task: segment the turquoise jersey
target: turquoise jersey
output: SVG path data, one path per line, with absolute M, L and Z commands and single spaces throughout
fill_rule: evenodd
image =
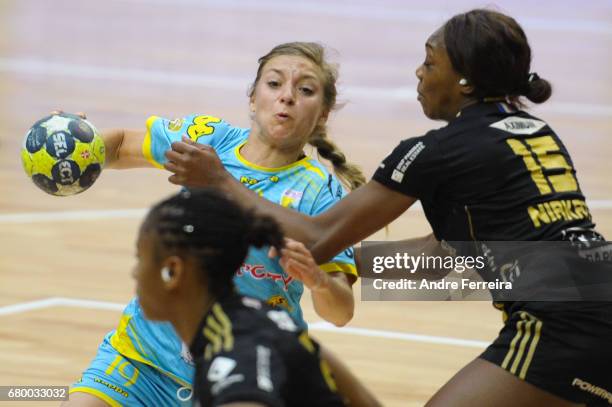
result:
M 180 141 L 183 134 L 196 142 L 212 146 L 229 172 L 244 185 L 268 200 L 309 215 L 315 215 L 325 211 L 343 197 L 344 191 L 337 179 L 319 162 L 307 156 L 294 163 L 280 168 L 265 168 L 249 162 L 240 154 L 240 148 L 246 143 L 250 129 L 235 128 L 217 117 L 202 115 L 191 115 L 184 118 L 170 121 L 153 115 L 147 121 L 147 132 L 143 146 L 143 155 L 155 166 L 161 168 L 166 161 L 164 153 L 171 148 L 171 142 Z M 185 382 L 190 383 L 193 376 L 193 369 L 187 352 L 170 324 L 145 320 L 137 300 L 135 299 L 125 308 L 119 327 L 110 337 L 110 344 L 125 356 L 149 365 L 176 379 L 180 383 Z M 272 305 L 285 308 L 302 328 L 306 328 L 300 305 L 300 300 L 304 290 L 303 284 L 289 276 L 281 267 L 278 260 L 267 258 L 268 248 L 250 250 L 247 259 L 237 272 L 234 280 L 240 294 L 258 298 Z M 352 249 L 348 249 L 320 267 L 326 272 L 342 272 L 357 276 Z

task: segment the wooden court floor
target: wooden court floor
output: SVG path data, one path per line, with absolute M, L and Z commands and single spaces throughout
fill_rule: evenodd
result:
M 341 65 L 340 98 L 346 105 L 331 117 L 330 134 L 369 177 L 387 153 L 402 139 L 441 125 L 425 119 L 416 101 L 414 71 L 424 56 L 424 43 L 429 34 L 453 14 L 482 4 L 474 1 L 335 1 L 325 2 L 157 0 L 53 0 L 0 0 L 0 385 L 67 385 L 75 381 L 94 355 L 102 336 L 117 325 L 121 307 L 131 299 L 135 289 L 129 274 L 134 262 L 134 241 L 145 207 L 176 191 L 162 170 L 105 171 L 94 187 L 80 196 L 61 198 L 44 195 L 24 175 L 18 157 L 23 135 L 31 123 L 51 110 L 84 111 L 99 128 L 143 126 L 148 114 L 177 117 L 191 113 L 215 114 L 236 125 L 249 126 L 246 91 L 255 74 L 257 58 L 279 43 L 296 40 L 317 40 L 336 50 L 331 57 Z M 612 4 L 608 1 L 575 1 L 530 3 L 518 1 L 498 1 L 499 8 L 516 16 L 528 34 L 534 53 L 534 70 L 552 82 L 556 91 L 550 102 L 533 110 L 557 130 L 572 154 L 582 188 L 589 200 L 599 231 L 612 237 L 612 110 L 611 95 Z M 486 302 L 358 302 L 354 319 L 345 330 L 328 330 L 314 314 L 307 294 L 303 305 L 314 336 L 341 355 L 387 406 L 420 406 L 456 371 L 480 353 L 501 327 L 501 316 Z M 412 208 L 376 239 L 396 239 L 424 235 L 430 231 L 421 211 Z

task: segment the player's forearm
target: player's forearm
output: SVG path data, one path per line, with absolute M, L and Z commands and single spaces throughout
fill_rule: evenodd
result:
M 354 298 L 351 286 L 346 281 L 346 277 L 339 278 L 328 275 L 321 287 L 311 290 L 312 299 L 315 310 L 320 317 L 333 324 L 340 327 L 345 325 L 352 319 L 354 312 Z
M 105 168 L 119 169 L 138 168 L 146 168 L 151 166 L 144 156 L 142 150 L 142 144 L 144 140 L 144 131 L 139 130 L 119 129 L 112 129 L 101 132 L 101 136 L 105 144 L 106 152 L 106 161 Z
M 389 224 L 404 212 L 415 202 L 414 198 L 396 192 L 375 181 L 371 181 L 349 194 L 327 211 L 316 218 L 323 226 L 316 242 L 310 249 L 313 256 L 320 265 L 329 260 L 335 255 L 348 247 L 361 241 L 383 227 Z
M 125 132 L 123 129 L 114 129 L 110 130 L 106 130 L 102 131 L 100 135 L 104 142 L 105 146 L 105 151 L 106 159 L 105 168 L 118 168 L 119 160 L 119 154 L 121 147 L 123 143 Z

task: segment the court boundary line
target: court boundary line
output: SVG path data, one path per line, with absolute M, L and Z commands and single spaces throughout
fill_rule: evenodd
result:
M 145 216 L 149 209 L 147 208 L 136 208 L 132 209 L 94 210 L 51 211 L 39 212 L 9 213 L 0 214 L 0 224 L 22 224 L 42 222 L 75 221 L 100 220 L 113 219 L 140 219 Z M 601 209 L 608 210 L 612 209 L 612 200 L 587 200 L 587 204 L 590 209 Z M 420 202 L 416 202 L 406 213 L 410 211 L 423 211 Z
M 389 339 L 440 345 L 456 346 L 482 349 L 489 345 L 489 342 L 484 341 L 438 336 L 374 329 L 354 327 L 351 326 L 339 328 L 325 321 L 317 321 L 309 325 L 309 331 L 330 332 L 376 338 Z M 50 308 L 55 307 L 69 307 L 110 311 L 121 311 L 125 308 L 126 304 L 95 300 L 78 299 L 63 297 L 52 297 L 48 298 L 3 306 L 0 307 L 0 316 L 13 315 L 30 311 Z

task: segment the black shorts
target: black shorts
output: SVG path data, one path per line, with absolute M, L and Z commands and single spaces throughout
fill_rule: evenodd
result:
M 577 302 L 557 303 L 539 302 L 505 303 L 504 309 L 508 317 L 498 337 L 483 353 L 480 357 L 499 366 L 525 381 L 569 401 L 586 404 L 590 406 L 612 406 L 612 302 L 593 303 Z

